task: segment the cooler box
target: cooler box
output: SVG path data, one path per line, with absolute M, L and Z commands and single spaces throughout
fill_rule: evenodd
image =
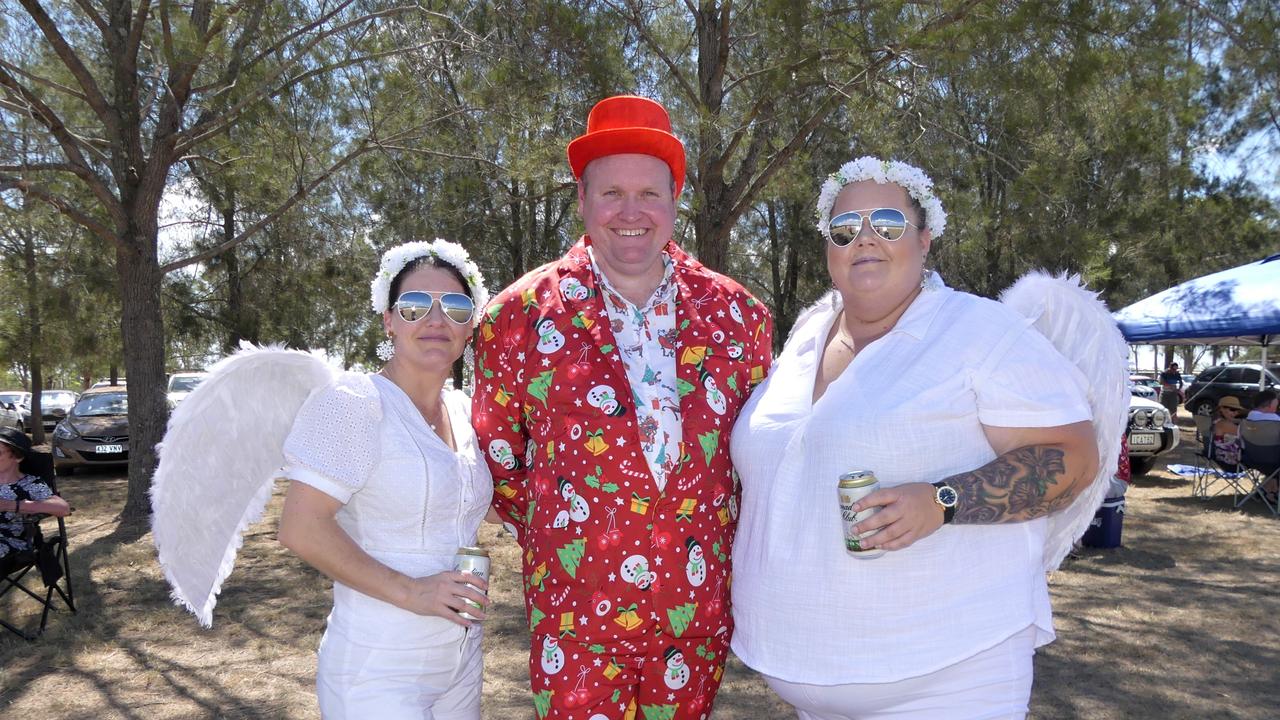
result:
M 1115 548 L 1121 546 L 1121 534 L 1123 517 L 1125 509 L 1125 499 L 1122 495 L 1105 499 L 1083 536 L 1081 541 L 1085 546 L 1099 548 Z

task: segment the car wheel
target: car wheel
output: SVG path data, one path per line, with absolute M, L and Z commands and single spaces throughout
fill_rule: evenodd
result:
M 1148 474 L 1153 468 L 1157 459 L 1155 456 L 1146 457 L 1132 458 L 1130 463 L 1132 476 L 1136 477 Z
M 1216 401 L 1206 398 L 1205 399 L 1197 400 L 1191 412 L 1195 415 L 1212 415 L 1216 407 Z

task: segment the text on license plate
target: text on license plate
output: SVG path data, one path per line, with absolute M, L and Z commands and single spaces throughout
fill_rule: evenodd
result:
M 1128 444 L 1132 447 L 1136 447 L 1159 446 L 1159 441 L 1158 436 L 1147 434 L 1133 434 L 1129 436 Z
M 123 453 L 125 448 L 120 444 L 104 444 L 95 446 L 95 452 L 100 454 Z

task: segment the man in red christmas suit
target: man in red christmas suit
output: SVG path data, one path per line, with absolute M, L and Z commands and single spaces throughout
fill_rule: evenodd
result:
M 495 508 L 516 533 L 523 552 L 524 591 L 532 641 L 530 680 L 538 718 L 708 718 L 725 663 L 732 626 L 729 608 L 730 547 L 737 519 L 738 486 L 729 459 L 729 437 L 737 412 L 770 367 L 772 322 L 765 307 L 737 283 L 702 266 L 672 242 L 676 208 L 685 173 L 685 153 L 661 105 L 644 97 L 620 96 L 600 101 L 590 113 L 586 132 L 567 147 L 586 234 L 565 256 L 526 275 L 494 298 L 480 327 L 473 420 L 495 479 Z

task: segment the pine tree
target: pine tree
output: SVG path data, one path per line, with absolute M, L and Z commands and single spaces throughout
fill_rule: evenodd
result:
M 557 554 L 564 569 L 571 578 L 576 578 L 576 572 L 585 551 L 585 538 L 580 538 L 556 550 Z
M 551 697 L 554 691 L 544 690 L 534 694 L 533 699 L 537 716 L 540 720 L 546 717 L 550 709 L 551 701 Z
M 697 607 L 697 603 L 685 603 L 685 604 L 668 609 L 668 617 L 672 626 L 675 637 L 681 637 L 687 629 L 689 625 L 693 620 Z
M 679 706 L 677 705 L 642 705 L 641 708 L 644 720 L 671 720 Z

